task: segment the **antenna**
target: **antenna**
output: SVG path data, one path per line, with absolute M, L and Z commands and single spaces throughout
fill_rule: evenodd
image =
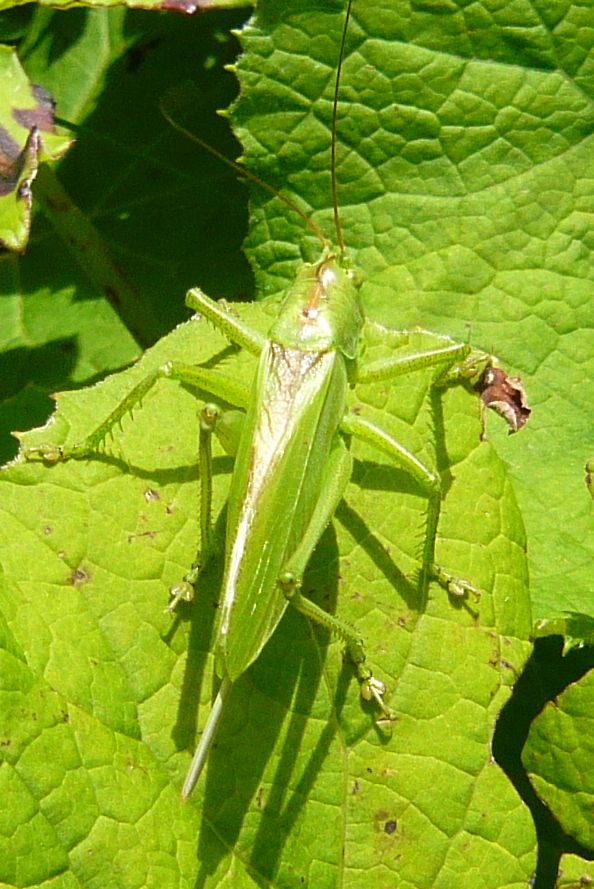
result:
M 173 118 L 167 107 L 165 97 L 160 100 L 160 110 L 164 117 L 173 128 L 197 144 L 216 158 L 269 193 L 281 200 L 286 206 L 298 215 L 307 227 L 320 241 L 325 250 L 330 250 L 330 244 L 322 231 L 304 211 L 293 201 L 240 163 L 231 159 Z M 335 231 L 338 245 L 341 255 L 345 254 L 345 246 L 338 206 L 338 190 L 336 172 L 337 144 L 337 121 L 341 74 L 345 51 L 345 47 L 353 0 L 348 0 L 338 59 L 334 89 L 331 131 L 331 193 Z
M 217 149 L 175 120 L 168 111 L 164 99 L 160 100 L 160 110 L 164 117 L 173 128 L 196 143 L 202 148 L 246 178 L 253 182 L 261 188 L 279 199 L 290 209 L 297 214 L 309 229 L 320 241 L 324 249 L 328 250 L 330 246 L 326 237 L 321 230 L 306 213 L 284 194 L 256 175 L 242 164 L 227 157 Z
M 337 139 L 337 118 L 341 73 L 344 56 L 346 40 L 353 0 L 348 0 L 337 66 L 333 102 L 332 126 L 331 135 L 331 187 L 334 221 L 338 247 L 343 255 L 345 251 L 345 247 L 338 205 L 338 190 L 336 174 Z

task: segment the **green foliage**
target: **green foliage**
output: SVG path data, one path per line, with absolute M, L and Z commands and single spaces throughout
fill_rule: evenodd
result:
M 182 298 L 188 287 L 198 285 L 216 296 L 237 297 L 253 291 L 252 277 L 240 249 L 247 211 L 234 173 L 173 131 L 160 113 L 159 102 L 169 90 L 193 78 L 201 99 L 193 105 L 197 123 L 226 155 L 235 156 L 239 149 L 214 109 L 228 105 L 235 91 L 234 79 L 222 66 L 231 61 L 237 45 L 228 28 L 241 25 L 243 17 L 227 12 L 205 17 L 158 16 L 115 9 L 108 12 L 76 10 L 63 15 L 39 9 L 20 25 L 24 35 L 18 52 L 32 82 L 40 84 L 56 98 L 56 117 L 76 125 L 76 143 L 60 165 L 59 182 L 47 166 L 45 178 L 34 181 L 34 196 L 43 213 L 37 213 L 26 255 L 4 254 L 0 263 L 0 432 L 0 451 L 3 462 L 17 452 L 9 431 L 41 424 L 52 410 L 48 393 L 88 384 L 125 365 L 187 315 Z
M 590 771 L 593 758 L 592 706 L 593 684 L 592 673 L 588 673 L 580 682 L 568 687 L 554 702 L 549 702 L 532 725 L 529 743 L 524 754 L 524 764 L 538 794 L 555 814 L 564 829 L 573 836 L 586 848 L 592 848 L 594 841 L 592 817 L 592 797 L 594 790 Z
M 49 131 L 52 125 L 52 109 L 49 95 L 38 90 L 29 82 L 20 64 L 14 49 L 0 45 L 0 76 L 5 86 L 0 96 L 0 118 L 4 123 L 2 135 L 3 143 L 0 156 L 2 171 L 2 186 L 0 200 L 0 243 L 12 250 L 24 250 L 28 238 L 32 203 L 30 185 L 37 172 L 39 162 L 57 158 L 68 149 L 69 141 Z
M 567 611 L 591 616 L 592 500 L 583 481 L 583 466 L 592 453 L 588 380 L 593 369 L 591 277 L 588 230 L 592 207 L 592 104 L 583 6 L 563 4 L 501 6 L 355 1 L 339 110 L 339 184 L 346 244 L 364 279 L 362 294 L 369 317 L 396 329 L 418 324 L 495 351 L 511 372 L 522 374 L 534 412 L 529 427 L 513 437 L 489 417 L 489 442 L 481 443 L 476 397 L 459 388 L 429 402 L 425 375 L 357 389 L 352 403 L 443 473 L 447 493 L 438 541 L 438 559 L 482 589 L 481 601 L 454 606 L 438 588 L 419 603 L 413 578 L 423 528 L 424 504 L 410 481 L 386 468 L 375 454 L 355 445 L 356 469 L 352 484 L 308 571 L 305 588 L 314 599 L 358 627 L 367 640 L 372 668 L 388 687 L 388 704 L 400 714 L 390 736 L 375 726 L 373 708 L 364 706 L 340 647 L 290 610 L 260 659 L 236 686 L 206 775 L 188 807 L 178 803 L 179 786 L 212 695 L 211 645 L 221 566 L 205 576 L 197 604 L 174 620 L 163 614 L 168 589 L 193 559 L 197 542 L 196 402 L 173 383 L 157 388 L 98 459 L 53 466 L 15 464 L 3 472 L 0 542 L 3 566 L 0 730 L 3 812 L 0 885 L 161 886 L 524 886 L 536 863 L 531 815 L 489 753 L 494 724 L 527 657 L 531 617 L 553 620 Z M 238 253 L 235 177 L 163 124 L 157 103 L 169 88 L 192 76 L 219 107 L 228 104 L 229 81 L 214 76 L 230 45 L 223 29 L 239 18 L 157 19 L 111 12 L 33 13 L 19 51 L 30 78 L 56 95 L 58 115 L 84 126 L 58 173 L 74 223 L 58 225 L 51 181 L 39 183 L 40 206 L 26 257 L 2 256 L 2 412 L 14 429 L 41 422 L 48 390 L 82 385 L 120 367 L 182 318 L 183 289 L 199 283 L 210 295 L 237 296 L 252 289 Z M 232 116 L 251 169 L 313 210 L 314 221 L 331 233 L 328 156 L 333 71 L 340 37 L 342 3 L 268 1 L 242 36 L 241 99 Z M 168 359 L 208 362 L 247 379 L 252 366 L 202 323 L 186 323 L 164 338 L 132 368 L 87 391 L 61 396 L 54 425 L 26 441 L 79 440 L 146 371 Z M 254 222 L 248 240 L 260 296 L 278 293 L 319 246 L 281 203 L 252 189 Z M 390 348 L 390 333 L 370 321 L 366 331 L 368 358 Z M 220 453 L 215 459 L 217 516 L 223 506 L 230 461 Z M 266 330 L 274 311 L 265 303 L 240 309 L 253 325 Z M 221 144 L 202 105 L 193 123 L 203 137 Z M 88 242 L 105 260 L 93 266 L 85 257 Z M 528 598 L 524 525 L 528 533 L 531 603 Z M 237 153 L 222 134 L 222 151 Z

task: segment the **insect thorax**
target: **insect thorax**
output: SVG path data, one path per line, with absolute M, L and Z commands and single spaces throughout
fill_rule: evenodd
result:
M 269 333 L 270 339 L 287 347 L 320 352 L 336 349 L 350 359 L 356 358 L 359 338 L 364 319 L 358 289 L 358 280 L 356 274 L 334 255 L 330 254 L 314 264 L 305 264 L 298 271 L 295 282 L 286 296 L 279 316 Z

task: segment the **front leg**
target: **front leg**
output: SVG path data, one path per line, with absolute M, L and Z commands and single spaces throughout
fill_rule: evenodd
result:
M 439 336 L 445 345 L 436 348 L 375 361 L 357 367 L 356 382 L 365 384 L 390 380 L 413 372 L 431 368 L 438 369 L 433 381 L 435 387 L 444 387 L 457 382 L 465 382 L 476 383 L 487 368 L 497 363 L 494 356 L 465 344 L 456 343 L 448 337 Z M 410 334 L 402 331 L 403 338 L 407 338 Z
M 212 434 L 216 435 L 226 452 L 234 457 L 237 452 L 243 422 L 245 414 L 235 411 L 221 411 L 217 405 L 208 403 L 199 412 L 199 467 L 200 489 L 200 538 L 197 556 L 180 583 L 173 585 L 170 589 L 171 600 L 165 611 L 172 614 L 180 602 L 192 602 L 194 598 L 194 590 L 200 575 L 208 563 L 219 554 L 223 556 L 224 548 L 215 537 L 212 521 Z
M 212 521 L 212 436 L 221 413 L 216 405 L 206 404 L 199 413 L 199 467 L 200 489 L 200 540 L 198 554 L 182 581 L 170 588 L 171 601 L 165 610 L 169 613 L 173 613 L 180 601 L 191 603 L 194 598 L 194 588 L 200 574 L 216 552 Z

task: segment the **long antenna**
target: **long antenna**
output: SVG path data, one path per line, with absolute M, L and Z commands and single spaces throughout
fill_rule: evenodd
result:
M 325 234 L 300 207 L 284 194 L 273 187 L 243 165 L 231 159 L 173 118 L 163 98 L 160 102 L 161 112 L 170 125 L 176 130 L 193 141 L 213 156 L 233 169 L 242 176 L 248 179 L 270 194 L 278 198 L 290 209 L 297 214 L 307 227 L 320 241 L 324 249 L 328 250 L 330 246 Z M 337 163 L 337 122 L 341 75 L 345 52 L 346 41 L 353 0 L 348 0 L 338 58 L 334 90 L 331 135 L 331 189 L 334 223 L 337 241 L 341 254 L 345 253 L 345 245 L 339 211 L 336 169 Z
M 337 66 L 333 103 L 331 142 L 331 186 L 334 220 L 337 242 L 341 252 L 345 253 L 345 246 L 338 206 L 338 190 L 336 172 L 337 142 L 337 123 L 338 103 L 342 66 L 344 57 L 346 40 L 353 0 L 348 0 Z
M 241 164 L 227 157 L 217 149 L 175 120 L 169 112 L 163 99 L 160 103 L 161 112 L 170 125 L 176 130 L 196 143 L 202 148 L 246 178 L 258 185 L 259 187 L 281 200 L 285 205 L 299 216 L 312 233 L 316 235 L 321 242 L 324 249 L 329 249 L 329 242 L 321 230 L 305 212 L 286 196 Z

